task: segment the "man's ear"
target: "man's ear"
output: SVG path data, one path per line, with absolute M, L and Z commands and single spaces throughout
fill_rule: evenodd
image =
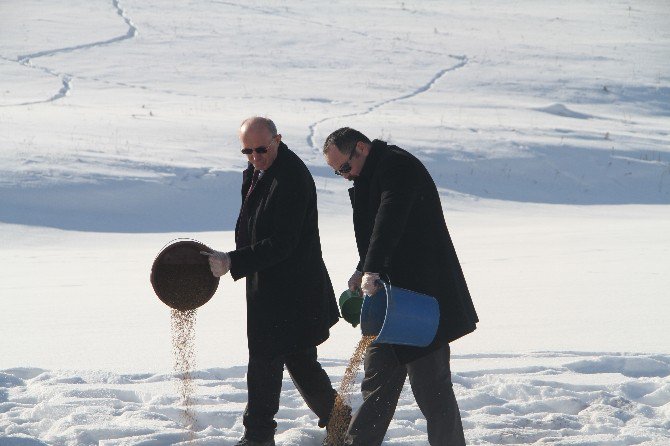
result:
M 369 154 L 370 146 L 370 145 L 362 141 L 358 141 L 355 149 L 360 151 L 360 152 L 363 156 L 367 156 Z

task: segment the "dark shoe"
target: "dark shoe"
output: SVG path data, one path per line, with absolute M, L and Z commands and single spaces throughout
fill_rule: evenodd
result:
M 275 443 L 274 438 L 269 439 L 264 441 L 258 441 L 249 439 L 245 437 L 243 437 L 239 442 L 234 445 L 237 446 L 275 446 Z

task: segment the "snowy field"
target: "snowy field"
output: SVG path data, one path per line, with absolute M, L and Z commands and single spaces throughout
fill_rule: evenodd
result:
M 306 161 L 317 182 L 323 255 L 337 291 L 343 291 L 356 261 L 347 184 L 326 166 L 319 150 L 328 133 L 346 124 L 412 151 L 426 163 L 440 189 L 445 215 L 481 320 L 478 331 L 452 344 L 453 380 L 469 444 L 670 445 L 670 273 L 670 8 L 666 1 L 362 2 L 273 2 L 122 0 L 0 0 L 0 446 L 73 445 L 233 445 L 243 432 L 241 417 L 245 402 L 246 340 L 243 283 L 224 278 L 214 298 L 197 312 L 195 438 L 189 443 L 173 366 L 169 310 L 154 295 L 148 280 L 152 260 L 164 245 L 176 237 L 193 237 L 223 251 L 232 249 L 242 167 L 236 132 L 242 118 L 257 114 L 274 118 L 284 141 Z M 279 414 L 278 446 L 317 446 L 325 435 L 286 375 Z M 407 385 L 385 443 L 427 446 L 426 424 Z M 341 320 L 319 352 L 336 386 L 361 333 Z

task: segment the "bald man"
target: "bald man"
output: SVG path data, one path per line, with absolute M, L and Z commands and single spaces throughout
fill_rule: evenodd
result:
M 317 360 L 317 346 L 329 338 L 329 330 L 338 320 L 339 314 L 331 282 L 322 257 L 318 222 L 316 190 L 312 176 L 301 159 L 283 143 L 274 123 L 267 118 L 253 117 L 242 122 L 239 135 L 242 147 L 242 155 L 247 157 L 249 167 L 243 172 L 242 203 L 236 227 L 236 249 L 229 252 L 216 252 L 210 256 L 210 265 L 214 276 L 221 276 L 229 272 L 234 280 L 246 277 L 247 329 L 249 360 L 247 376 L 248 402 L 243 418 L 246 433 L 236 446 L 273 446 L 276 424 L 274 417 L 278 410 L 284 365 L 307 405 L 319 417 L 319 427 L 327 426 L 336 395 L 329 378 Z

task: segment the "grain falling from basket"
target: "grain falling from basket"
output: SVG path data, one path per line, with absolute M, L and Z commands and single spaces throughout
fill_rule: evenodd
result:
M 195 439 L 195 425 L 197 421 L 193 407 L 194 403 L 193 399 L 195 391 L 195 385 L 193 381 L 192 372 L 195 367 L 195 332 L 196 310 L 191 310 L 183 311 L 171 309 L 171 324 L 172 342 L 175 372 L 179 375 L 179 379 L 177 383 L 178 391 L 181 397 L 181 402 L 184 407 L 184 411 L 182 415 L 182 423 L 188 432 L 187 437 L 187 441 L 191 441 Z

